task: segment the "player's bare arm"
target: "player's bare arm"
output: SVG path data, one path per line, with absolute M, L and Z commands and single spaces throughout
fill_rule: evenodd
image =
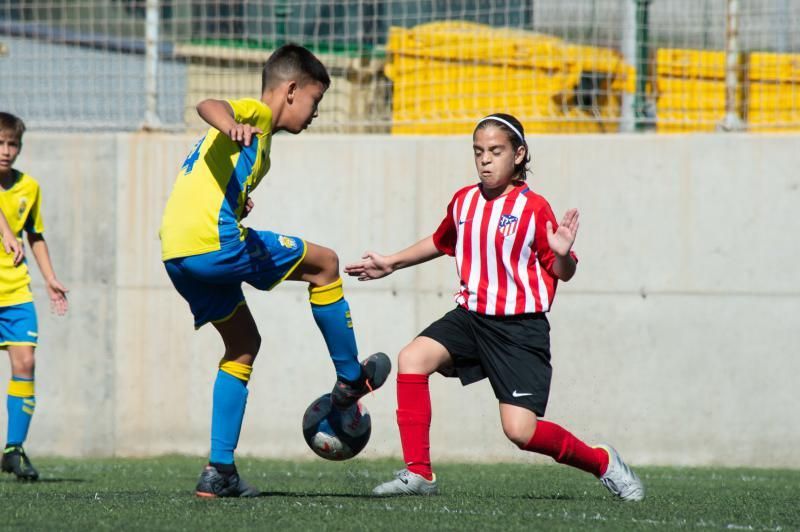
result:
M 57 278 L 53 268 L 46 242 L 41 234 L 29 233 L 28 238 L 32 253 L 35 259 L 45 281 L 45 285 L 51 304 L 51 310 L 59 316 L 64 315 L 68 309 L 68 303 L 66 295 L 68 290 Z
M 555 256 L 555 261 L 553 265 L 554 272 L 561 281 L 569 281 L 574 276 L 576 269 L 576 262 L 570 255 L 570 251 L 574 243 L 579 225 L 579 213 L 577 209 L 573 208 L 568 210 L 564 215 L 560 224 L 556 230 L 553 230 L 552 223 L 548 220 L 546 224 L 548 243 Z
M 261 129 L 247 124 L 236 123 L 233 111 L 229 103 L 223 100 L 207 99 L 199 103 L 196 109 L 201 118 L 213 127 L 229 136 L 233 140 L 245 146 L 250 146 L 253 136 L 264 133 Z
M 3 243 L 3 247 L 6 253 L 13 255 L 14 266 L 20 265 L 24 257 L 24 249 L 23 247 L 12 233 L 8 232 L 9 233 L 3 233 L 2 237 Z
M 7 254 L 12 254 L 13 256 L 15 266 L 20 264 L 24 257 L 24 247 L 17 239 L 13 233 L 4 215 L 0 212 L 0 235 L 2 235 L 3 248 Z
M 399 269 L 423 263 L 443 255 L 435 246 L 431 235 L 403 250 L 389 256 L 385 256 L 369 251 L 364 254 L 360 262 L 346 265 L 343 271 L 353 277 L 357 277 L 359 281 L 365 281 L 377 279 L 384 277 Z

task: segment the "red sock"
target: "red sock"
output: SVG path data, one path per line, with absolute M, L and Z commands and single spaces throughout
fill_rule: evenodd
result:
M 431 481 L 433 477 L 430 460 L 430 429 L 432 414 L 429 387 L 429 376 L 418 374 L 397 374 L 397 419 L 405 463 L 409 471 L 420 475 Z
M 607 452 L 600 448 L 593 448 L 587 445 L 569 432 L 557 424 L 538 419 L 534 435 L 524 448 L 526 450 L 550 456 L 557 462 L 572 466 L 599 477 L 607 470 L 609 459 Z

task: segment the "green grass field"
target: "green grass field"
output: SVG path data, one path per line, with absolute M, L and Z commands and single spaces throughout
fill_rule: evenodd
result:
M 562 466 L 507 464 L 443 464 L 437 468 L 442 495 L 426 498 L 375 499 L 368 494 L 376 483 L 390 478 L 399 461 L 301 462 L 240 459 L 239 470 L 250 483 L 265 491 L 263 498 L 202 500 L 193 497 L 193 487 L 203 462 L 201 458 L 166 457 L 146 460 L 118 459 L 41 459 L 34 461 L 43 476 L 38 483 L 21 483 L 6 475 L 0 477 L 0 530 L 130 529 L 149 530 L 401 530 L 415 532 L 423 530 L 674 530 L 679 529 L 800 530 L 800 471 L 708 468 L 636 468 L 648 488 L 648 498 L 642 503 L 623 503 L 613 500 L 599 483 L 591 477 Z

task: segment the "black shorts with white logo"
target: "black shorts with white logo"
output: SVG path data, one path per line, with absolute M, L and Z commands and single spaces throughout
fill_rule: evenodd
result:
M 464 386 L 488 377 L 496 397 L 501 402 L 519 406 L 532 411 L 540 417 L 544 415 L 548 399 L 552 372 L 550 361 L 549 323 L 544 313 L 537 313 L 512 316 L 486 316 L 469 311 L 459 306 L 423 330 L 420 335 L 437 341 L 447 349 L 453 360 L 453 367 L 439 372 L 449 377 L 459 377 Z

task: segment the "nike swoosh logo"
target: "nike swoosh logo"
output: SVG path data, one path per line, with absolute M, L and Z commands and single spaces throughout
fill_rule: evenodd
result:
M 467 222 L 471 221 L 471 219 L 467 219 L 463 220 L 459 220 L 458 224 L 461 225 L 462 225 Z
M 512 396 L 516 398 L 534 395 L 531 393 L 524 393 L 526 392 L 520 393 L 515 390 L 512 392 Z

